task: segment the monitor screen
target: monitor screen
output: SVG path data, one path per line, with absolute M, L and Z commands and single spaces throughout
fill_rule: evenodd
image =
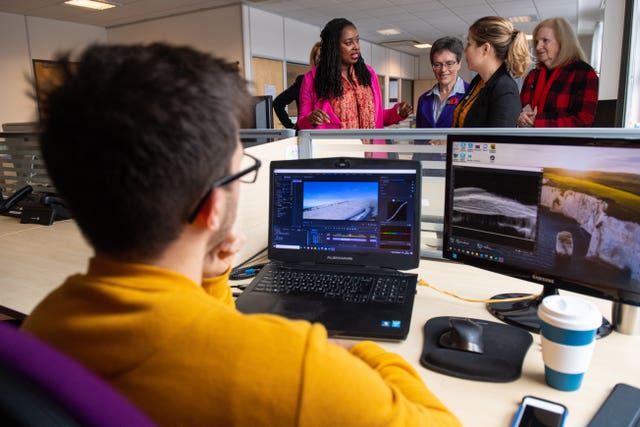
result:
M 559 288 L 640 307 L 640 141 L 620 139 L 525 136 L 450 135 L 448 139 L 443 257 L 535 282 L 545 286 L 542 296 L 556 292 Z M 503 320 L 537 332 L 539 325 L 535 311 L 539 302 L 534 300 L 527 314 L 522 303 L 509 304 L 499 303 L 489 310 Z M 521 312 L 523 319 L 511 317 L 510 311 Z
M 420 179 L 420 163 L 401 160 L 349 159 L 343 162 L 351 166 L 335 167 L 331 159 L 304 160 L 271 162 L 271 181 L 269 245 L 269 258 L 290 262 L 309 262 L 336 264 L 345 263 L 406 269 L 415 268 L 419 261 Z

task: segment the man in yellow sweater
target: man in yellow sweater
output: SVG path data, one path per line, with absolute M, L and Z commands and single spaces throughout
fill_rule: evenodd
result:
M 407 361 L 369 341 L 350 344 L 329 341 L 324 326 L 267 315 L 243 315 L 235 309 L 227 279 L 232 257 L 241 240 L 233 230 L 240 180 L 251 180 L 260 163 L 244 155 L 238 140 L 239 121 L 250 103 L 245 83 L 232 65 L 189 48 L 156 44 L 147 46 L 95 45 L 84 52 L 76 69 L 69 69 L 62 85 L 48 94 L 41 144 L 48 172 L 95 252 L 85 273 L 73 275 L 39 304 L 22 327 L 79 360 L 125 394 L 159 424 L 190 426 L 456 426 L 460 423 L 430 391 Z

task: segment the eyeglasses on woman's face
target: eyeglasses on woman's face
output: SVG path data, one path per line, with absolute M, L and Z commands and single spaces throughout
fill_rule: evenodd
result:
M 432 63 L 432 68 L 437 71 L 438 70 L 445 69 L 443 68 L 449 69 L 453 68 L 457 63 L 458 65 L 458 61 L 447 61 L 445 62 L 436 62 Z
M 245 152 L 240 163 L 240 167 L 238 172 L 227 176 L 213 182 L 210 188 L 205 195 L 201 198 L 196 207 L 189 216 L 188 221 L 190 224 L 194 221 L 198 213 L 213 190 L 228 184 L 236 180 L 245 183 L 254 183 L 257 178 L 258 171 L 261 165 L 261 161 L 255 157 Z

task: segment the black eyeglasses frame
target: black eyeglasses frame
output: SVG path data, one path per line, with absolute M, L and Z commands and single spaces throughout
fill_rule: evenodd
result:
M 215 189 L 223 186 L 240 179 L 252 172 L 256 172 L 251 180 L 240 181 L 246 183 L 253 183 L 257 180 L 258 171 L 261 166 L 261 162 L 259 159 L 248 153 L 244 152 L 243 155 L 251 158 L 254 162 L 254 164 L 247 168 L 238 172 L 222 178 L 213 182 L 211 186 L 204 196 L 200 200 L 188 218 L 188 223 L 192 224 L 199 212 L 202 208 L 210 194 Z

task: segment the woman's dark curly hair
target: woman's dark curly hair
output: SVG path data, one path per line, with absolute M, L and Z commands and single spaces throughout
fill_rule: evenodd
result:
M 343 29 L 348 26 L 356 27 L 353 23 L 343 18 L 335 18 L 326 24 L 320 34 L 321 40 L 320 61 L 317 67 L 314 89 L 320 98 L 329 99 L 342 96 L 343 92 L 341 73 L 342 62 L 340 51 L 340 41 Z M 371 86 L 371 74 L 367 68 L 361 54 L 354 67 L 354 71 L 360 85 Z

